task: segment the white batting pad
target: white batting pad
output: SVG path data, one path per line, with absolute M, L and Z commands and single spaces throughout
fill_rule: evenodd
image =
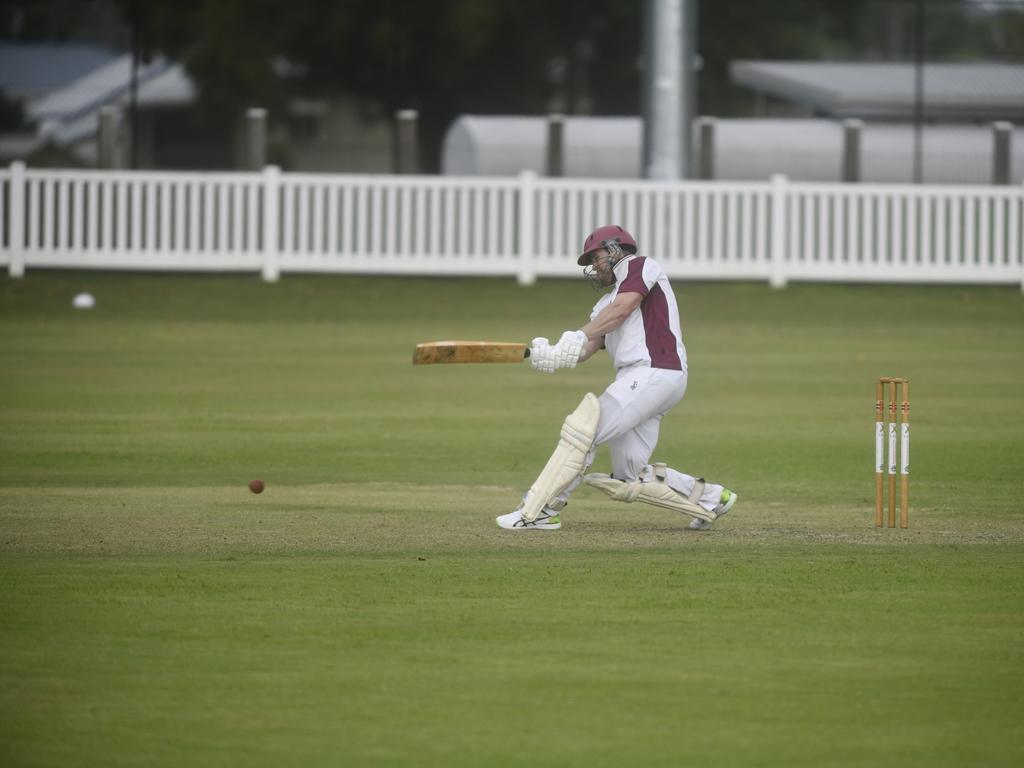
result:
M 710 522 L 716 520 L 716 515 L 706 510 L 697 503 L 703 491 L 704 483 L 699 480 L 689 498 L 678 493 L 667 484 L 661 474 L 655 473 L 649 482 L 638 480 L 628 482 L 617 480 L 606 474 L 594 473 L 586 475 L 584 479 L 587 484 L 600 490 L 615 500 L 629 503 L 636 500 L 675 511 Z
M 523 518 L 532 523 L 544 506 L 552 501 L 576 479 L 587 467 L 586 458 L 593 444 L 600 416 L 600 405 L 597 397 L 591 393 L 587 393 L 576 410 L 565 419 L 562 426 L 558 445 L 542 471 L 526 495 L 522 512 Z

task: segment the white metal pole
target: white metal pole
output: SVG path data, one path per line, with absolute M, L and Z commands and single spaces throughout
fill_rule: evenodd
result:
M 647 178 L 669 180 L 690 177 L 691 127 L 694 99 L 694 77 L 696 8 L 694 0 L 647 0 L 644 117 L 644 139 L 643 175 Z

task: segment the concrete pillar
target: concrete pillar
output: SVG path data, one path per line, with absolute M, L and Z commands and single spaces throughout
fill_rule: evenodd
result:
M 246 111 L 245 119 L 244 138 L 245 150 L 243 164 L 243 170 L 256 171 L 262 170 L 265 166 L 267 161 L 267 110 L 263 108 L 251 108 Z
M 560 114 L 552 114 L 548 116 L 547 127 L 546 160 L 545 165 L 547 177 L 562 177 L 564 173 L 564 116 Z
M 99 114 L 97 141 L 97 167 L 103 169 L 115 169 L 120 167 L 118 134 L 120 119 L 120 112 L 117 107 L 108 105 L 101 108 Z
M 843 146 L 841 178 L 843 182 L 855 183 L 861 181 L 861 148 L 864 123 L 858 119 L 848 119 L 843 121 Z
M 1001 121 L 993 123 L 993 150 L 992 183 L 996 185 L 1008 185 L 1010 181 L 1012 154 L 1013 125 L 1008 122 Z
M 414 174 L 419 172 L 417 131 L 418 117 L 418 110 L 407 109 L 396 112 L 395 148 L 394 167 L 395 172 L 399 174 Z

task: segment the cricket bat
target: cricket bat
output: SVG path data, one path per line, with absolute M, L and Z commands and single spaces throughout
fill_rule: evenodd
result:
M 453 363 L 482 363 L 521 362 L 530 356 L 529 346 L 523 343 L 494 342 L 486 341 L 437 341 L 417 344 L 412 361 L 414 365 Z

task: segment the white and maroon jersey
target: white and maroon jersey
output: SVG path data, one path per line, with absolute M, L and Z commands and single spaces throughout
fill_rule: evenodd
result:
M 614 268 L 617 283 L 613 290 L 601 298 L 593 308 L 591 319 L 612 302 L 619 293 L 635 292 L 644 296 L 640 305 L 617 329 L 605 335 L 605 345 L 617 370 L 638 365 L 653 368 L 687 371 L 687 364 L 677 304 L 673 291 L 663 270 L 654 260 L 642 256 L 632 255 L 619 261 Z

